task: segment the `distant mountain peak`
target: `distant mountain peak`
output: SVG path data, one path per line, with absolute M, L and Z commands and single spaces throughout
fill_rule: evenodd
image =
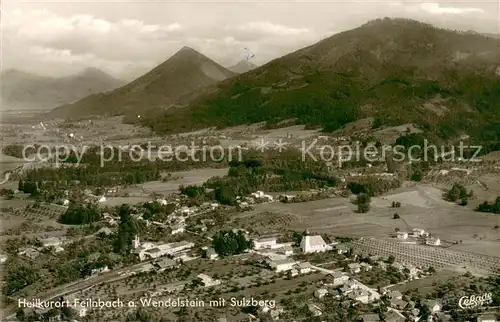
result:
M 98 68 L 92 67 L 87 67 L 79 74 L 80 76 L 93 77 L 111 77 L 109 74 L 102 70 Z
M 250 61 L 246 60 L 241 60 L 243 61 L 240 61 L 236 64 L 230 67 L 228 67 L 228 69 L 236 73 L 242 74 L 240 73 L 245 73 L 254 69 L 258 67 L 258 66 Z

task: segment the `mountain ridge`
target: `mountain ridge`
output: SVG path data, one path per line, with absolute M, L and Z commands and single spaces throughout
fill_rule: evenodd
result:
M 168 108 L 182 101 L 185 96 L 189 94 L 235 75 L 236 74 L 226 69 L 206 56 L 189 47 L 184 46 L 172 56 L 143 75 L 119 88 L 107 93 L 88 96 L 77 102 L 61 106 L 48 113 L 47 117 L 80 118 L 92 115 L 125 115 L 130 116 L 140 114 L 156 114 L 160 110 Z
M 481 136 L 480 127 L 500 121 L 500 77 L 495 74 L 495 70 L 500 64 L 500 51 L 496 40 L 479 35 L 462 33 L 441 29 L 414 20 L 385 18 L 371 21 L 357 28 L 337 34 L 274 60 L 256 69 L 220 82 L 213 92 L 199 96 L 184 109 L 167 112 L 161 117 L 141 122 L 159 133 L 188 131 L 215 126 L 224 127 L 265 121 L 271 127 L 286 119 L 296 119 L 298 124 L 320 127 L 327 131 L 333 131 L 348 123 L 364 117 L 374 117 L 376 126 L 412 123 L 419 125 L 433 135 L 444 138 L 452 136 L 468 128 Z M 442 114 L 432 112 L 429 104 L 439 105 Z
M 123 85 L 123 81 L 115 78 L 101 70 L 94 68 L 88 68 L 76 74 L 62 77 L 56 77 L 44 76 L 16 69 L 9 69 L 4 71 L 0 74 L 1 80 L 1 100 L 2 110 L 6 111 L 11 110 L 29 110 L 38 111 L 49 110 L 62 104 L 69 103 L 82 98 L 91 94 L 107 91 Z

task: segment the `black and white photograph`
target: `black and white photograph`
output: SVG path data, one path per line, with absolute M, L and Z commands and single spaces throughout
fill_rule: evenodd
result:
M 500 1 L 340 0 L 3 0 L 0 11 L 0 322 L 500 322 Z

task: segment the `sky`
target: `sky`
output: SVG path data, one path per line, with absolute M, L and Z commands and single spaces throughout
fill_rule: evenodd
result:
M 306 1 L 275 0 L 265 1 L 232 0 L 208 1 L 171 0 L 155 1 L 138 0 L 132 1 L 87 1 L 83 0 L 35 1 L 3 0 L 0 23 L 1 31 L 1 70 L 14 68 L 33 73 L 57 77 L 77 73 L 88 67 L 99 68 L 118 78 L 130 80 L 149 70 L 167 59 L 182 47 L 187 46 L 197 50 L 226 67 L 245 59 L 245 47 L 254 54 L 253 62 L 259 65 L 337 33 L 357 27 L 373 19 L 387 17 L 411 18 L 446 28 L 500 34 L 500 7 L 497 1 L 442 1 L 438 2 L 406 1 L 330 1 L 326 0 Z

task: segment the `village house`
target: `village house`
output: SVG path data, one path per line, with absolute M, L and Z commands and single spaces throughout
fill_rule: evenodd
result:
M 378 261 L 377 260 L 376 265 L 379 267 L 384 271 L 388 270 L 387 269 L 387 263 L 386 263 L 383 261 Z
M 293 267 L 298 271 L 299 274 L 305 274 L 309 273 L 313 270 L 313 266 L 308 262 L 303 262 L 301 263 L 297 264 Z
M 340 256 L 340 254 L 345 254 L 349 252 L 349 247 L 347 245 L 343 244 L 339 244 L 335 246 L 335 248 L 337 252 Z
M 321 299 L 328 294 L 328 290 L 324 289 L 326 288 L 320 288 L 322 289 L 318 289 L 314 291 L 314 296 L 319 299 Z
M 102 266 L 104 267 L 95 268 L 91 270 L 91 275 L 96 275 L 101 273 L 108 272 L 109 270 L 108 266 Z
M 390 300 L 397 299 L 401 300 L 403 298 L 403 294 L 401 292 L 397 291 L 391 291 L 386 294 L 387 296 Z
M 275 237 L 268 237 L 266 238 L 261 238 L 254 241 L 254 249 L 258 250 L 260 249 L 264 249 L 275 248 L 277 245 L 277 238 Z
M 32 260 L 37 258 L 40 254 L 40 252 L 33 248 L 29 247 L 22 250 L 17 254 L 20 255 L 28 257 L 26 258 L 32 259 Z
M 96 235 L 98 235 L 102 234 L 107 236 L 113 234 L 112 230 L 106 227 L 104 227 L 100 229 L 96 232 Z
M 393 310 L 389 310 L 386 314 L 385 317 L 385 321 L 388 322 L 404 322 L 406 321 L 406 317 L 397 311 Z
M 185 241 L 167 244 L 162 244 L 156 245 L 150 242 L 140 243 L 138 235 L 136 236 L 133 243 L 134 251 L 138 255 L 140 260 L 142 261 L 149 258 L 152 259 L 160 257 L 166 255 L 173 255 L 180 252 L 194 247 L 194 243 Z
M 170 226 L 172 227 L 171 228 L 171 234 L 173 235 L 177 234 L 184 233 L 185 229 L 185 224 L 181 223 Z
M 407 302 L 401 299 L 395 298 L 393 299 L 391 299 L 390 303 L 391 307 L 395 308 L 396 309 L 400 310 L 404 309 L 407 305 Z
M 481 315 L 477 317 L 477 322 L 498 322 L 498 319 L 492 314 L 484 314 L 486 315 Z
M 399 271 L 403 271 L 404 269 L 404 265 L 402 265 L 402 264 L 398 262 L 395 262 L 391 264 L 391 268 L 392 267 L 397 270 Z
M 323 279 L 323 283 L 326 285 L 331 286 L 337 286 L 342 285 L 348 281 L 349 280 L 349 276 L 348 276 L 336 271 L 332 272 L 334 273 L 329 274 Z
M 204 286 L 207 287 L 215 286 L 220 284 L 223 282 L 220 280 L 211 278 L 211 277 L 205 274 L 198 274 L 197 277 L 200 278 L 203 283 Z
M 268 263 L 271 268 L 276 272 L 280 272 L 292 270 L 297 263 L 298 262 L 292 259 L 281 259 L 279 260 L 268 260 Z
M 41 239 L 39 240 L 43 247 L 54 247 L 61 246 L 62 242 L 59 238 L 55 237 L 49 237 L 47 238 Z
M 441 244 L 441 240 L 438 238 L 432 237 L 428 237 L 430 238 L 426 238 L 425 243 L 426 245 L 435 246 L 440 246 Z
M 426 300 L 425 303 L 428 307 L 431 313 L 435 313 L 441 311 L 442 306 L 439 302 L 438 300 Z
M 398 232 L 397 233 L 397 238 L 400 239 L 408 239 L 408 233 L 406 232 L 400 231 Z
M 0 264 L 3 264 L 7 261 L 8 257 L 8 256 L 4 254 L 0 254 Z
M 218 254 L 216 252 L 213 248 L 208 248 L 206 251 L 206 257 L 211 260 L 214 260 L 218 258 Z
M 368 272 L 366 271 L 370 271 L 372 270 L 372 266 L 369 264 L 365 262 L 361 262 L 360 265 L 361 270 L 365 271 Z
M 309 312 L 310 311 L 313 316 L 320 316 L 322 315 L 322 311 L 317 305 L 310 303 L 308 305 Z
M 418 228 L 414 228 L 412 231 L 412 235 L 417 238 L 418 237 L 427 236 L 428 234 L 425 230 Z
M 288 245 L 284 245 L 286 246 L 281 247 L 278 252 L 285 255 L 285 256 L 289 256 L 293 255 L 293 250 L 292 246 Z
M 273 308 L 265 305 L 260 309 L 261 313 L 268 314 L 269 314 L 272 320 L 279 320 L 280 315 L 283 313 L 284 313 L 284 309 L 282 307 L 278 307 L 278 306 Z
M 443 312 L 437 312 L 434 314 L 435 320 L 435 321 L 440 322 L 451 322 L 452 320 L 451 316 L 450 315 Z M 494 320 L 491 321 L 485 320 L 487 321 L 480 321 L 483 322 L 498 322 Z
M 353 291 L 348 294 L 348 297 L 359 302 L 366 304 L 371 302 L 372 300 L 371 294 L 368 291 L 361 288 L 359 288 L 352 290 Z
M 355 274 L 360 272 L 361 271 L 361 267 L 360 264 L 356 263 L 351 263 L 347 265 L 348 268 L 350 273 Z

